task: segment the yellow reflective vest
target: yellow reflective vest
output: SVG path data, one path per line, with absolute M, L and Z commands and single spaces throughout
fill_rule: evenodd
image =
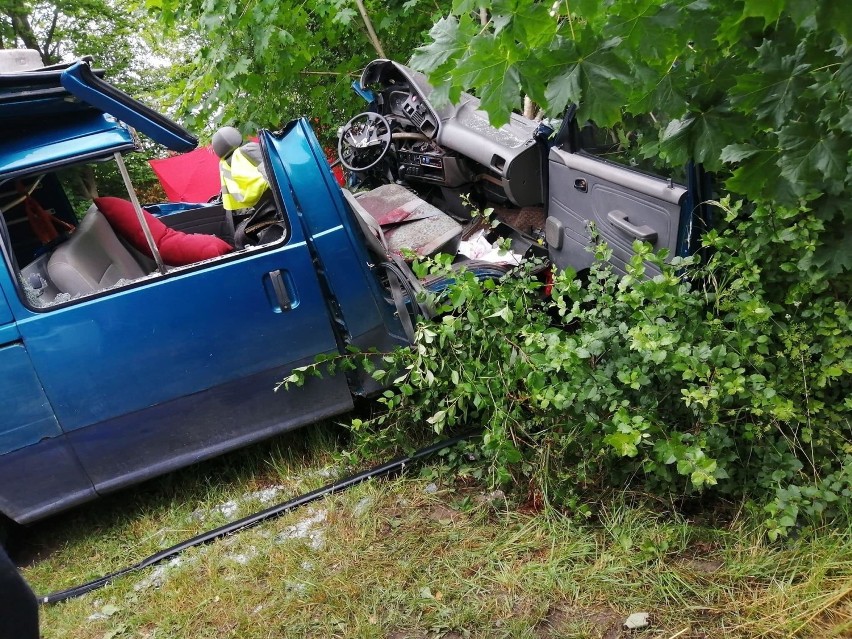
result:
M 220 159 L 220 172 L 223 207 L 227 210 L 236 210 L 248 208 L 255 206 L 269 185 L 257 166 L 247 156 L 241 149 L 236 149 L 229 158 Z

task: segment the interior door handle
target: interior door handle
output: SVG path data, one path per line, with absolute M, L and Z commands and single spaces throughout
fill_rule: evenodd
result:
M 639 226 L 630 223 L 627 214 L 620 211 L 612 211 L 607 214 L 607 218 L 613 226 L 631 235 L 639 240 L 648 242 L 654 244 L 657 240 L 658 234 L 653 228 L 647 225 Z

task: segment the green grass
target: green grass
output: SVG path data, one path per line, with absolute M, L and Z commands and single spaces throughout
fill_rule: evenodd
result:
M 42 609 L 42 631 L 45 638 L 368 637 L 682 637 L 850 637 L 852 631 L 852 535 L 847 531 L 821 531 L 809 538 L 769 546 L 758 527 L 743 515 L 720 527 L 657 511 L 628 494 L 602 502 L 589 522 L 540 513 L 526 514 L 499 497 L 489 502 L 482 487 L 445 480 L 437 482 L 412 475 L 397 480 L 370 482 L 234 536 L 185 553 L 179 560 L 127 576 L 88 596 Z M 320 425 L 156 481 L 26 530 L 18 554 L 26 579 L 42 594 L 94 578 L 209 528 L 263 507 L 273 486 L 277 502 L 325 484 L 341 468 L 335 454 L 342 446 L 333 427 Z M 640 611 L 651 613 L 651 626 L 632 635 L 620 628 L 628 614 Z

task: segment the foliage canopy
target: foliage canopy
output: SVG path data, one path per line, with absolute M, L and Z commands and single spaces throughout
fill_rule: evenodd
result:
M 456 0 L 451 13 L 437 21 L 430 33 L 431 41 L 413 53 L 412 65 L 426 71 L 444 98 L 454 99 L 462 89 L 476 88 L 495 125 L 508 121 L 510 111 L 520 106 L 521 92 L 528 94 L 552 116 L 559 115 L 570 102 L 579 104 L 578 118 L 606 126 L 620 126 L 631 116 L 653 115 L 649 125 L 642 128 L 641 151 L 645 155 L 676 167 L 691 159 L 724 176 L 726 189 L 752 200 L 790 206 L 806 200 L 826 228 L 813 260 L 832 275 L 852 269 L 852 154 L 852 18 L 841 2 L 789 0 L 674 0 L 662 3 L 655 0 L 563 1 L 498 0 L 488 3 Z M 487 6 L 488 23 L 482 26 L 479 5 Z
M 291 118 L 310 115 L 321 137 L 333 137 L 336 127 L 361 109 L 350 86 L 358 71 L 377 55 L 354 3 L 346 0 L 309 0 L 302 2 L 291 0 L 258 0 L 247 5 L 237 0 L 147 0 L 148 7 L 160 14 L 162 24 L 183 24 L 198 33 L 198 48 L 187 66 L 185 82 L 179 83 L 174 96 L 181 105 L 189 125 L 200 129 L 227 123 L 250 133 L 261 127 L 275 127 Z M 431 12 L 440 5 L 419 0 L 392 2 L 385 0 L 366 0 L 365 7 L 386 54 L 391 57 L 407 57 L 433 23 Z

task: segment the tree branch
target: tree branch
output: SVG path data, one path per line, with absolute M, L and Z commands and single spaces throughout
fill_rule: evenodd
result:
M 14 33 L 22 41 L 26 48 L 36 50 L 47 65 L 49 63 L 44 59 L 45 55 L 29 22 L 27 14 L 12 10 L 7 10 L 6 13 L 11 20 Z
M 50 48 L 55 32 L 57 25 L 59 13 L 59 8 L 55 6 L 50 28 L 46 37 L 44 45 L 44 58 L 48 58 L 44 60 L 46 65 L 58 61 L 54 59 L 54 54 L 50 53 Z
M 373 25 L 364 5 L 363 0 L 355 0 L 357 6 L 365 25 L 372 43 L 376 51 L 381 58 L 387 58 L 384 51 L 373 27 Z

